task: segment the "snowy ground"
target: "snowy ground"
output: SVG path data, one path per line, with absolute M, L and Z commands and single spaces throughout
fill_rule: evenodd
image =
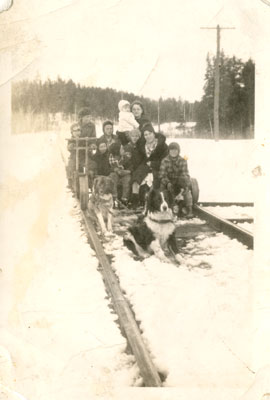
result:
M 251 309 L 250 286 L 250 271 L 253 253 L 235 240 L 231 240 L 223 234 L 218 234 L 213 237 L 201 235 L 195 240 L 190 240 L 184 249 L 181 267 L 160 262 L 153 256 L 141 262 L 130 259 L 130 252 L 122 246 L 122 239 L 118 237 L 111 243 L 106 244 L 106 251 L 114 257 L 113 265 L 120 279 L 120 283 L 133 307 L 147 343 L 158 368 L 166 377 L 165 386 L 224 387 L 244 387 L 254 379 L 250 367 L 251 356 L 249 347 L 250 339 L 250 313 Z
M 216 214 L 225 219 L 242 218 L 254 218 L 254 208 L 249 206 L 244 207 L 240 206 L 231 206 L 227 207 L 219 206 L 216 206 L 212 207 L 205 207 L 205 209 Z
M 0 364 L 3 383 L 30 399 L 85 399 L 100 395 L 105 396 L 114 387 L 138 385 L 138 371 L 132 357 L 124 353 L 126 342 L 115 323 L 115 315 L 111 313 L 101 277 L 97 270 L 97 261 L 86 240 L 80 225 L 78 210 L 70 193 L 66 188 L 64 161 L 68 152 L 61 152 L 65 146 L 66 132 L 58 135 L 48 133 L 18 136 L 1 139 L 1 146 L 9 156 L 1 169 L 1 212 L 0 231 L 4 233 L 1 243 L 1 293 L 6 306 L 1 311 L 1 355 L 4 362 Z M 141 324 L 143 335 L 159 370 L 166 376 L 165 386 L 172 387 L 245 391 L 254 378 L 250 368 L 250 282 L 249 278 L 252 253 L 239 243 L 221 234 L 211 238 L 203 237 L 188 243 L 181 267 L 159 263 L 153 256 L 141 263 L 132 259 L 128 250 L 122 247 L 122 238 L 116 237 L 107 247 L 107 251 L 114 256 L 114 267 Z M 251 185 L 250 157 L 253 142 L 213 142 L 179 139 L 183 155 L 188 155 L 191 175 L 198 179 L 201 190 L 201 201 L 253 201 Z M 239 159 L 231 163 L 240 151 Z M 233 182 L 231 175 L 232 167 L 234 172 Z
M 22 135 L 5 140 L 5 149 L 17 160 L 16 164 L 10 162 L 1 172 L 1 218 L 0 223 L 1 239 L 1 301 L 4 305 L 0 313 L 1 330 L 0 369 L 1 383 L 24 395 L 28 399 L 87 399 L 110 390 L 113 386 L 137 384 L 138 371 L 132 357 L 125 354 L 126 343 L 115 322 L 116 316 L 111 312 L 101 276 L 97 269 L 98 263 L 94 253 L 89 246 L 80 225 L 79 211 L 71 194 L 66 188 L 65 171 L 56 136 L 48 134 Z

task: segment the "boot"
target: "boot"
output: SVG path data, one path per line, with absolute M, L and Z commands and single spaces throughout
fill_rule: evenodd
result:
M 190 219 L 194 217 L 192 210 L 192 206 L 188 206 L 187 208 L 186 206 L 187 212 L 186 218 Z
M 139 204 L 139 194 L 135 193 L 132 193 L 131 198 L 131 208 L 133 209 L 137 209 Z

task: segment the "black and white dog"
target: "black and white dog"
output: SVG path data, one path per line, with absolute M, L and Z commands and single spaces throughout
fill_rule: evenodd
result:
M 178 251 L 176 239 L 174 234 L 175 230 L 174 216 L 172 211 L 173 203 L 173 198 L 170 192 L 166 191 L 162 191 L 155 189 L 151 189 L 146 198 L 146 206 L 143 218 L 139 218 L 135 225 L 129 228 L 124 237 L 124 244 L 136 255 L 145 258 L 154 253 L 161 261 L 171 262 L 164 253 L 168 252 L 174 256 L 175 260 L 180 261 L 177 256 Z

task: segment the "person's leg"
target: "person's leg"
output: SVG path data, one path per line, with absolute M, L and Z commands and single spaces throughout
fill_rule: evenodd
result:
M 118 193 L 117 192 L 117 188 L 119 180 L 119 177 L 117 173 L 113 172 L 108 176 L 112 179 L 112 180 L 114 184 L 113 187 L 113 194 L 112 192 L 114 200 L 117 200 Z
M 140 186 L 137 182 L 133 182 L 132 187 L 132 193 L 135 194 L 139 194 L 139 190 Z
M 191 191 L 188 186 L 186 188 L 183 195 L 184 196 L 184 200 L 185 206 L 187 210 L 187 218 L 192 218 L 193 216 L 192 208 L 193 204 L 192 196 Z
M 130 173 L 127 174 L 121 177 L 122 191 L 122 201 L 125 203 L 123 204 L 127 204 L 128 198 L 129 200 L 130 190 L 130 183 L 131 177 Z
M 159 172 L 160 171 L 154 170 L 152 172 L 153 177 L 153 181 L 152 186 L 154 189 L 159 189 L 160 185 Z
M 135 209 L 136 208 L 138 207 L 139 203 L 139 192 L 140 186 L 138 182 L 133 182 L 132 185 L 131 203 L 131 207 Z

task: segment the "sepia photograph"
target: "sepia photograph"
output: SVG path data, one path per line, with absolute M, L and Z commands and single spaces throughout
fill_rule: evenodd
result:
M 149 400 L 266 400 L 270 398 L 270 270 L 269 240 L 270 232 L 269 137 L 270 0 L 137 0 L 35 0 L 0 0 L 0 304 L 0 400 L 144 399 Z

